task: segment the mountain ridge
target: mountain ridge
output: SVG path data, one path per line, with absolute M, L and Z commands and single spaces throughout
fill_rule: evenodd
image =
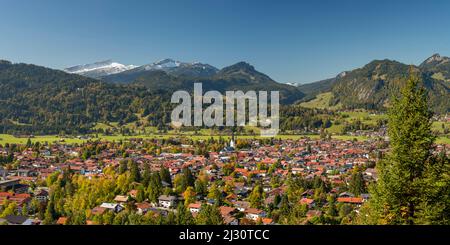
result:
M 374 60 L 370 62 L 362 67 L 342 73 L 335 77 L 307 84 L 303 84 L 299 86 L 300 90 L 305 93 L 304 101 L 314 99 L 318 94 L 326 92 L 332 92 L 332 98 L 330 101 L 330 107 L 340 103 L 347 109 L 361 108 L 370 109 L 378 109 L 385 110 L 391 98 L 400 88 L 407 78 L 411 68 L 417 73 L 424 83 L 424 85 L 427 90 L 431 105 L 434 111 L 440 113 L 446 113 L 450 111 L 450 101 L 447 99 L 450 95 L 450 65 L 449 58 L 438 54 L 434 54 L 423 62 L 419 66 L 411 65 L 407 65 L 397 61 L 388 59 L 378 60 Z
M 64 68 L 63 71 L 70 73 L 77 74 L 85 76 L 92 78 L 98 78 L 103 76 L 110 75 L 122 72 L 128 70 L 133 69 L 137 66 L 131 65 L 126 65 L 119 63 L 112 61 L 114 60 L 108 59 L 110 60 L 106 60 L 88 64 L 77 65 L 72 67 Z

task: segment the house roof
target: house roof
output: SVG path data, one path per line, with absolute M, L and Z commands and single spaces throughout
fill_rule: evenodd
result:
M 273 223 L 273 219 L 269 218 L 262 218 L 262 223 L 267 225 L 268 224 L 272 224 Z
M 56 223 L 56 224 L 63 225 L 66 223 L 67 219 L 67 217 L 60 217 L 60 219 L 59 217 Z
M 197 209 L 201 208 L 201 203 L 192 203 L 187 206 L 190 208 L 195 208 Z
M 17 215 L 8 215 L 4 218 L 9 222 L 7 223 L 16 224 L 23 224 L 27 219 L 28 221 L 28 217 L 27 216 Z
M 114 199 L 114 201 L 119 202 L 127 202 L 128 200 L 128 196 L 122 195 L 117 195 Z
M 300 201 L 301 204 L 305 204 L 310 205 L 314 203 L 314 200 L 309 198 L 302 198 Z
M 172 201 L 176 200 L 176 197 L 174 196 L 160 195 L 162 196 L 159 196 L 158 200 L 161 201 Z
M 256 208 L 249 208 L 245 210 L 245 213 L 254 214 L 260 214 L 264 211 Z
M 222 216 L 224 217 L 228 215 L 231 215 L 229 214 L 236 210 L 235 208 L 231 207 L 224 206 L 220 206 L 219 209 Z
M 106 210 L 106 208 L 98 206 L 96 207 L 94 207 L 91 212 L 93 212 L 91 213 L 95 215 L 99 214 L 103 214 Z
M 135 204 L 138 209 L 147 209 L 151 208 L 151 204 L 147 202 L 140 202 L 142 203 L 137 203 Z
M 361 204 L 363 202 L 363 198 L 361 197 L 341 197 L 337 198 L 338 203 L 339 202 L 346 203 Z

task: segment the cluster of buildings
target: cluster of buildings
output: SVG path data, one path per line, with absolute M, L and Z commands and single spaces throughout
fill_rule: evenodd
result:
M 286 193 L 287 186 L 283 184 L 274 188 L 270 181 L 274 178 L 285 179 L 290 174 L 299 175 L 306 179 L 320 178 L 333 186 L 332 192 L 337 196 L 337 202 L 347 203 L 358 207 L 370 197 L 366 194 L 357 196 L 342 190 L 346 190 L 348 185 L 351 171 L 355 166 L 364 166 L 364 177 L 366 181 L 376 180 L 377 176 L 374 166 L 378 156 L 388 150 L 380 148 L 380 141 L 316 140 L 305 138 L 297 140 L 272 140 L 271 144 L 263 144 L 258 140 L 252 140 L 247 149 L 235 149 L 234 140 L 219 152 L 210 152 L 206 155 L 195 155 L 191 145 L 182 145 L 183 150 L 178 153 L 163 152 L 157 155 L 143 153 L 140 148 L 145 141 L 137 139 L 132 140 L 133 147 L 127 150 L 127 157 L 138 163 L 141 171 L 147 164 L 152 171 L 159 171 L 161 167 L 167 168 L 173 178 L 185 168 L 190 168 L 193 173 L 206 172 L 211 184 L 216 180 L 221 180 L 225 183 L 232 183 L 233 192 L 223 197 L 227 205 L 219 206 L 220 212 L 226 224 L 242 224 L 248 222 L 274 224 L 264 208 L 258 209 L 250 206 L 249 196 L 256 182 L 261 183 L 265 194 L 264 206 L 270 205 L 277 197 Z M 107 166 L 118 166 L 121 160 L 125 159 L 123 154 L 117 154 L 118 149 L 107 148 L 86 159 L 82 159 L 82 147 L 59 144 L 44 146 L 37 152 L 30 148 L 20 152 L 14 152 L 15 168 L 2 168 L 0 174 L 0 206 L 7 202 L 16 202 L 19 209 L 27 205 L 35 198 L 44 203 L 48 197 L 48 192 L 45 188 L 31 189 L 31 184 L 44 180 L 55 171 L 61 171 L 69 166 L 72 171 L 88 178 L 101 177 L 103 168 Z M 179 201 L 184 201 L 181 195 L 161 195 L 156 204 L 147 201 L 135 203 L 138 214 L 144 214 L 150 211 L 162 214 L 175 210 Z M 129 200 L 135 198 L 137 191 L 133 190 L 115 197 L 112 202 L 107 200 L 92 209 L 92 214 L 101 214 L 110 209 L 117 213 L 122 211 Z M 300 199 L 299 204 L 306 204 L 309 210 L 306 217 L 320 216 L 322 211 L 315 209 L 314 190 L 305 190 Z M 188 208 L 194 217 L 199 213 L 203 205 L 214 204 L 214 200 L 209 199 L 205 196 L 197 196 L 195 203 L 189 204 Z M 234 163 L 233 175 L 226 173 L 224 166 Z M 8 149 L 0 147 L 0 154 L 9 154 Z M 65 223 L 64 217 L 58 223 Z

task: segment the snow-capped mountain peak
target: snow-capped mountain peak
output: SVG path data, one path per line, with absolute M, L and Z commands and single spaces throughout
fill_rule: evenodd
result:
M 164 70 L 165 69 L 179 67 L 182 63 L 183 62 L 172 60 L 174 59 L 167 58 L 153 63 L 145 66 L 145 70 L 151 70 L 160 69 Z
M 126 65 L 109 60 L 104 61 L 97 62 L 90 64 L 78 65 L 73 67 L 65 68 L 64 71 L 71 73 L 82 75 L 90 77 L 95 78 L 118 73 L 138 67 L 133 65 Z

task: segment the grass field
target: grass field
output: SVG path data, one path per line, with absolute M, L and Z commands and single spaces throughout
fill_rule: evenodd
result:
M 138 135 L 134 136 L 116 135 L 101 135 L 97 138 L 92 136 L 90 140 L 112 141 L 116 141 L 125 140 L 132 138 L 155 139 L 160 139 L 174 137 L 188 137 L 194 140 L 204 140 L 208 139 L 212 137 L 216 139 L 221 137 L 225 139 L 229 139 L 232 137 L 228 135 L 212 135 L 204 134 L 200 135 L 184 134 L 152 134 L 148 135 Z M 30 139 L 32 142 L 49 143 L 53 143 L 70 144 L 87 142 L 88 139 L 73 138 L 54 136 L 47 135 L 49 136 L 36 136 Z M 4 145 L 5 143 L 14 144 L 26 144 L 28 138 L 16 137 L 12 135 L 0 134 L 0 144 Z M 295 140 L 304 138 L 308 137 L 314 139 L 318 139 L 320 135 L 285 135 L 281 134 L 274 137 L 280 139 L 290 139 Z M 332 136 L 333 139 L 348 140 L 352 140 L 356 138 L 358 140 L 366 140 L 366 137 L 342 136 Z M 239 135 L 238 138 L 245 139 L 261 139 L 262 137 L 258 135 Z
M 67 143 L 65 144 L 81 143 L 85 141 L 85 140 L 80 139 L 76 138 L 61 138 L 57 136 L 53 136 L 48 135 L 44 136 L 35 136 L 34 138 L 30 138 L 32 142 L 42 142 L 40 143 L 46 142 L 51 143 L 56 142 Z M 16 137 L 12 135 L 4 134 L 0 134 L 0 144 L 4 145 L 5 143 L 16 144 L 26 144 L 28 138 Z
M 333 110 L 337 110 L 341 108 L 343 106 L 340 104 L 338 104 L 334 106 L 330 106 L 330 99 L 331 101 L 333 95 L 332 94 L 331 92 L 326 92 L 328 93 L 322 93 L 317 95 L 316 98 L 313 99 L 309 101 L 301 103 L 300 105 L 303 107 L 308 108 L 326 109 Z
M 436 143 L 439 144 L 450 144 L 450 137 L 448 136 L 441 136 L 443 137 L 439 137 L 436 139 Z
M 113 141 L 127 140 L 132 138 L 153 139 L 167 139 L 173 137 L 187 137 L 196 140 L 206 140 L 212 137 L 216 139 L 221 137 L 228 140 L 232 137 L 228 135 L 217 135 L 201 134 L 197 135 L 189 134 L 172 134 L 159 134 L 137 135 L 133 136 L 119 135 L 101 135 L 97 138 L 91 136 L 90 140 Z M 87 142 L 89 139 L 74 138 L 55 136 L 48 135 L 44 136 L 36 136 L 30 139 L 32 142 L 49 143 L 71 144 Z M 0 134 L 0 145 L 3 145 L 7 143 L 12 144 L 26 144 L 28 138 L 16 137 L 12 135 L 4 134 Z M 280 134 L 274 137 L 280 139 L 289 140 L 287 139 L 296 140 L 306 138 L 319 139 L 320 135 L 291 135 Z M 331 139 L 346 140 L 353 140 L 364 141 L 370 138 L 363 136 L 337 135 L 333 135 Z M 436 143 L 441 144 L 450 144 L 450 137 L 446 136 L 437 137 Z M 262 137 L 258 135 L 240 135 L 236 138 L 247 139 L 261 139 Z
M 376 125 L 378 120 L 388 119 L 386 114 L 374 114 L 364 110 L 359 110 L 357 111 L 352 111 L 340 112 L 340 113 L 344 118 L 345 121 L 349 122 L 353 122 L 359 120 L 363 124 L 369 125 L 373 126 Z
M 446 129 L 450 129 L 450 122 L 446 122 L 436 121 L 438 122 L 433 122 L 432 125 L 432 131 L 435 131 L 440 133 L 444 133 L 444 128 Z

